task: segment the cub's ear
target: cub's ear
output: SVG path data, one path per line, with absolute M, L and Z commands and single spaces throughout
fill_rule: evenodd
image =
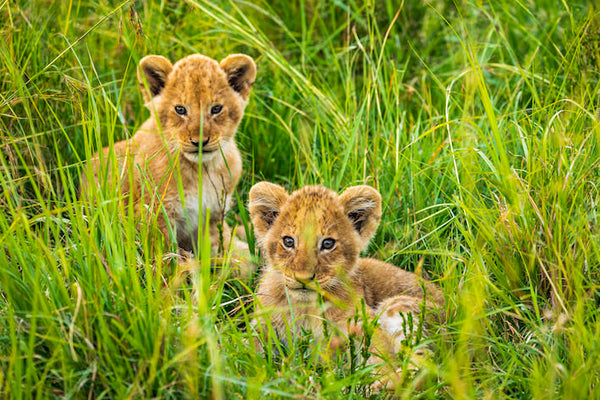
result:
M 362 185 L 348 188 L 340 195 L 339 199 L 346 215 L 361 238 L 362 243 L 362 247 L 361 251 L 365 249 L 376 231 L 381 218 L 381 196 L 378 191 L 370 186 Z
M 220 62 L 220 67 L 225 71 L 229 85 L 244 98 L 245 102 L 248 98 L 255 80 L 256 74 L 256 65 L 252 58 L 243 54 L 234 54 L 227 57 Z
M 150 55 L 143 58 L 140 61 L 137 71 L 138 78 L 145 102 L 149 102 L 154 97 L 160 93 L 166 84 L 167 78 L 173 68 L 171 62 L 163 56 Z
M 249 192 L 249 206 L 250 216 L 255 230 L 255 234 L 259 242 L 262 242 L 263 238 L 276 220 L 283 205 L 288 200 L 288 195 L 285 189 L 278 185 L 267 182 L 261 182 L 254 185 Z

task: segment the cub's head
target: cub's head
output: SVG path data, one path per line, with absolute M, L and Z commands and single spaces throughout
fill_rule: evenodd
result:
M 293 299 L 301 301 L 310 301 L 316 298 L 316 288 L 334 294 L 342 286 L 344 277 L 355 268 L 361 251 L 365 249 L 378 227 L 381 216 L 381 195 L 370 186 L 357 186 L 349 188 L 340 195 L 322 186 L 307 186 L 289 195 L 281 186 L 265 182 L 261 182 L 253 186 L 249 195 L 249 208 L 257 240 L 266 259 L 270 274 L 279 274 Z
M 256 76 L 256 66 L 251 57 L 241 54 L 231 55 L 220 62 L 199 54 L 194 54 L 181 59 L 173 65 L 165 57 L 153 55 L 147 56 L 140 61 L 138 69 L 138 77 L 145 100 L 154 117 L 158 119 L 163 132 L 172 150 L 179 151 L 189 160 L 198 162 L 200 150 L 205 161 L 219 153 L 219 145 L 232 139 L 242 118 L 244 110 Z

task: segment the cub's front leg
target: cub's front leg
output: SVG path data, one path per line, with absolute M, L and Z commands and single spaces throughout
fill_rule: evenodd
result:
M 235 143 L 228 141 L 222 141 L 220 149 L 220 154 L 202 162 L 202 200 L 205 214 L 209 209 L 210 217 L 210 237 L 213 257 L 222 260 L 229 257 L 234 269 L 234 273 L 241 277 L 248 278 L 254 270 L 251 257 L 247 243 L 240 238 L 243 229 L 240 225 L 235 229 L 231 228 L 224 218 L 230 208 L 235 194 L 235 189 L 240 179 L 242 171 L 242 159 Z
M 251 276 L 255 269 L 250 252 L 248 244 L 244 241 L 239 239 L 237 232 L 240 229 L 244 229 L 240 226 L 236 226 L 235 230 L 233 229 L 224 221 L 212 221 L 209 227 L 212 253 L 217 264 L 223 264 L 227 258 L 232 265 L 234 274 L 240 278 L 247 279 Z

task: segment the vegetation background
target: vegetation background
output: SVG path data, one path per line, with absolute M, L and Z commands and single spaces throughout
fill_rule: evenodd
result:
M 130 210 L 122 210 L 113 197 L 101 198 L 96 208 L 84 215 L 77 194 L 79 168 L 101 146 L 130 136 L 147 117 L 135 75 L 136 62 L 146 54 L 161 54 L 175 60 L 194 52 L 220 59 L 233 52 L 247 53 L 257 60 L 259 75 L 237 138 L 245 160 L 237 212 L 246 221 L 243 206 L 252 183 L 266 179 L 293 189 L 318 182 L 337 190 L 363 182 L 377 187 L 384 199 L 383 221 L 368 253 L 410 270 L 424 270 L 441 285 L 447 300 L 448 323 L 423 343 L 435 352 L 420 370 L 396 383 L 396 395 L 403 398 L 600 398 L 599 235 L 600 169 L 600 14 L 592 1 L 501 0 L 363 1 L 276 0 L 242 1 L 0 1 L 0 394 L 7 398 L 362 398 L 370 396 L 371 367 L 310 352 L 310 340 L 296 342 L 287 354 L 257 353 L 245 328 L 251 319 L 251 290 L 224 273 L 210 274 L 209 259 L 200 259 L 200 273 L 190 280 L 174 269 L 174 263 L 137 234 Z

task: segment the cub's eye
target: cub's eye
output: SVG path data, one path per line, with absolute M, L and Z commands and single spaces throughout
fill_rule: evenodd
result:
M 174 107 L 175 112 L 179 115 L 185 116 L 186 114 L 187 116 L 187 110 L 184 106 L 178 105 Z
M 330 250 L 334 247 L 336 242 L 334 239 L 330 238 L 326 238 L 325 240 L 324 238 L 321 244 L 321 250 Z
M 283 243 L 284 247 L 289 248 L 293 248 L 295 243 L 293 238 L 289 237 L 290 236 L 285 236 L 283 239 Z
M 211 108 L 211 115 L 215 115 L 220 113 L 222 110 L 223 106 L 221 105 L 216 105 Z

